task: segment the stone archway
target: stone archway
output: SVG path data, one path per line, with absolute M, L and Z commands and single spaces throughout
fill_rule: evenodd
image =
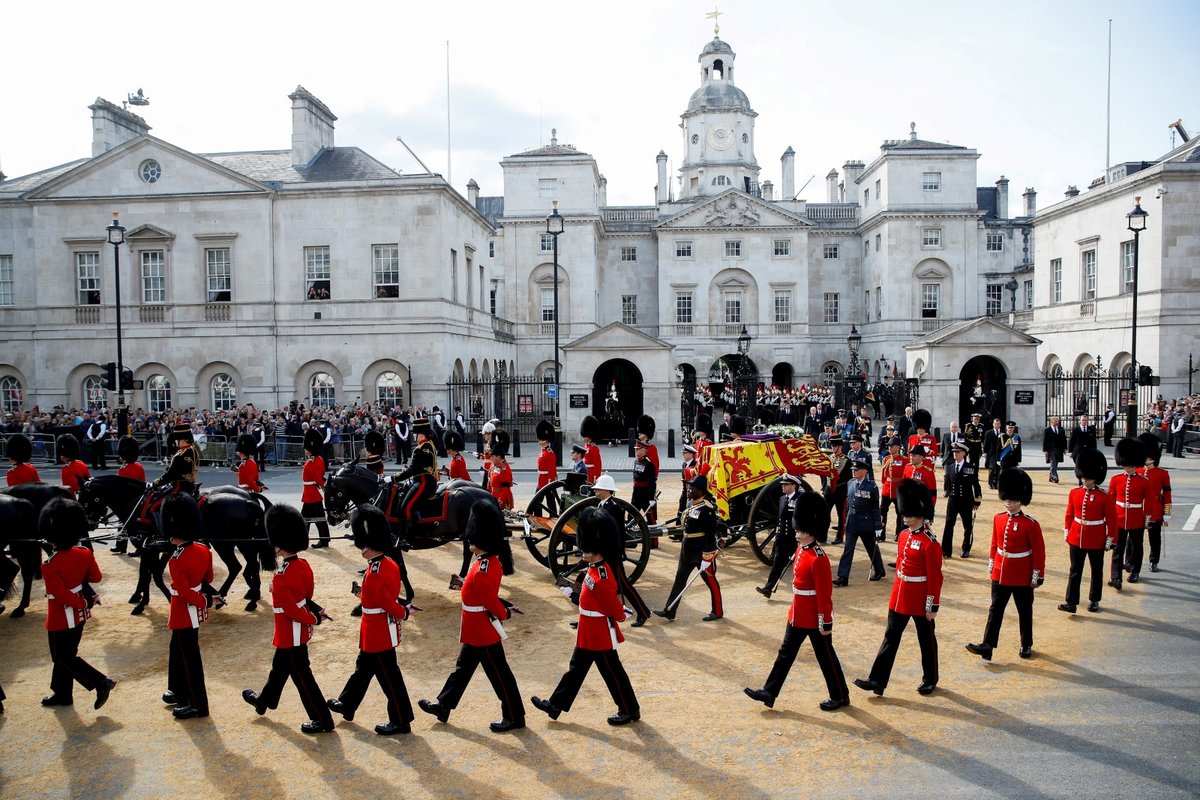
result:
M 993 418 L 1008 419 L 1007 396 L 1007 371 L 1001 362 L 992 356 L 980 355 L 972 358 L 965 363 L 960 372 L 959 400 L 957 421 L 962 425 L 969 421 L 972 413 L 982 413 L 985 427 L 989 427 Z M 948 424 L 949 420 L 943 421 L 935 420 L 935 424 Z
M 632 362 L 622 358 L 617 358 L 602 362 L 593 375 L 592 412 L 601 422 L 606 440 L 619 441 L 627 438 L 629 428 L 635 425 L 644 408 L 643 387 L 643 377 L 639 368 Z

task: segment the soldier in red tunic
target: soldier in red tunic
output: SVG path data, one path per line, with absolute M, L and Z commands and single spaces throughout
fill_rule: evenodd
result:
M 99 598 L 90 585 L 102 581 L 102 575 L 91 550 L 75 545 L 88 534 L 89 526 L 86 514 L 78 503 L 64 498 L 54 498 L 42 509 L 38 524 L 39 536 L 54 546 L 54 552 L 42 567 L 48 602 L 47 616 L 45 624 L 53 666 L 50 695 L 42 699 L 42 706 L 68 706 L 73 704 L 73 683 L 77 682 L 87 690 L 96 692 L 94 708 L 98 710 L 105 704 L 116 682 L 93 667 L 77 655 L 85 624 Z
M 896 577 L 889 603 L 888 619 L 884 638 L 868 678 L 854 680 L 857 687 L 882 696 L 888 684 L 901 638 L 909 620 L 915 624 L 921 652 L 923 679 L 917 690 L 922 695 L 932 694 L 937 685 L 939 676 L 935 621 L 940 605 L 940 594 L 943 582 L 941 549 L 937 539 L 927 525 L 926 520 L 932 516 L 932 496 L 926 485 L 906 478 L 898 487 L 898 511 L 904 518 L 906 529 L 899 540 Z
M 513 674 L 505 656 L 503 642 L 507 637 L 503 623 L 522 610 L 498 597 L 503 575 L 513 575 L 512 553 L 506 538 L 505 524 L 497 506 L 489 501 L 480 500 L 473 504 L 464 535 L 474 557 L 461 588 L 462 606 L 460 636 L 461 648 L 455 667 L 435 701 L 419 700 L 419 708 L 445 723 L 460 701 L 477 667 L 481 665 L 501 704 L 502 719 L 489 723 L 493 732 L 505 732 L 525 727 L 525 709 Z
M 1121 592 L 1126 559 L 1127 547 L 1130 564 L 1136 563 L 1139 570 L 1143 556 L 1143 544 L 1145 524 L 1145 509 L 1149 492 L 1149 484 L 1145 476 L 1137 473 L 1137 468 L 1144 468 L 1147 457 L 1145 445 L 1139 439 L 1127 437 L 1117 442 L 1115 449 L 1115 462 L 1124 469 L 1110 480 L 1109 492 L 1116 504 L 1117 539 L 1111 555 L 1109 586 Z M 1136 583 L 1139 579 L 1138 572 L 1131 572 L 1130 583 Z
M 712 444 L 712 439 L 714 431 L 711 416 L 706 413 L 698 413 L 696 417 L 693 442 L 696 449 L 696 459 L 698 464 L 706 464 L 705 449 Z
M 581 423 L 580 434 L 587 452 L 584 458 L 588 476 L 589 482 L 594 484 L 602 473 L 602 464 L 601 451 L 594 441 L 599 439 L 603 433 L 600 423 L 594 416 L 587 415 Z
M 899 437 L 892 437 L 888 442 L 889 454 L 884 457 L 881 464 L 881 520 L 882 530 L 876 537 L 878 541 L 886 541 L 888 510 L 896 505 L 896 494 L 897 486 L 903 478 L 905 470 L 909 463 L 908 458 L 901 453 L 902 442 Z M 894 539 L 898 541 L 903 525 L 903 521 L 897 510 Z
M 167 563 L 171 579 L 168 627 L 171 631 L 168 672 L 168 690 L 163 697 L 165 703 L 176 706 L 172 714 L 178 719 L 203 718 L 210 714 L 198 636 L 200 624 L 207 619 L 209 607 L 217 598 L 204 590 L 213 581 L 212 555 L 208 547 L 195 541 L 202 535 L 202 518 L 200 508 L 191 495 L 181 492 L 169 495 L 162 504 L 162 530 L 176 548 Z
M 642 414 L 637 421 L 637 441 L 645 443 L 646 457 L 653 466 L 655 475 L 660 475 L 660 459 L 657 447 L 653 440 L 656 432 L 656 424 L 653 416 Z
M 512 491 L 513 479 L 512 471 L 506 460 L 510 441 L 508 433 L 502 429 L 497 428 L 493 434 L 491 445 L 491 456 L 492 462 L 488 479 L 488 489 L 499 504 L 502 510 L 511 510 L 514 506 L 514 500 Z
M 931 501 L 929 508 L 930 515 L 927 521 L 931 522 L 936 505 L 937 495 L 937 478 L 930 459 L 928 455 L 929 451 L 922 445 L 914 445 L 909 452 L 910 463 L 904 469 L 903 478 L 915 480 L 925 485 L 930 493 Z
M 932 460 L 938 456 L 938 447 L 936 439 L 929 432 L 932 425 L 932 417 L 929 411 L 922 409 L 916 409 L 912 414 L 913 427 L 916 431 L 908 437 L 908 450 L 910 456 L 915 446 L 922 446 L 932 466 Z M 931 493 L 936 497 L 936 485 L 931 489 Z
M 334 727 L 332 716 L 312 672 L 308 650 L 314 627 L 329 617 L 322 608 L 313 602 L 314 581 L 311 566 L 297 554 L 309 547 L 305 522 L 297 510 L 287 505 L 275 505 L 267 510 L 264 521 L 267 535 L 282 562 L 272 580 L 271 590 L 274 619 L 273 645 L 275 652 L 268 678 L 260 694 L 248 689 L 242 691 L 242 698 L 260 715 L 277 708 L 284 687 L 290 677 L 310 718 L 300 726 L 303 733 L 312 734 L 332 731 Z
M 1157 572 L 1161 553 L 1162 529 L 1169 523 L 1172 510 L 1172 493 L 1169 472 L 1160 466 L 1162 447 L 1156 436 L 1147 432 L 1139 436 L 1147 448 L 1146 466 L 1138 471 L 1146 476 L 1148 485 L 1146 505 L 1146 524 L 1149 543 L 1149 562 L 1151 573 Z M 1140 569 L 1140 562 L 1129 577 L 1132 583 L 1133 577 Z
M 305 432 L 304 445 L 306 460 L 302 469 L 302 503 L 301 512 L 306 522 L 306 527 L 316 524 L 319 539 L 313 548 L 329 547 L 330 534 L 323 501 L 323 488 L 325 484 L 326 465 L 322 453 L 324 449 L 323 437 L 316 429 L 310 428 Z
M 612 547 L 602 542 L 605 535 L 616 535 L 605 511 L 588 507 L 579 516 L 577 526 L 577 541 L 588 567 L 578 592 L 579 619 L 577 626 L 577 640 L 568 668 L 552 695 L 547 700 L 532 696 L 531 703 L 553 719 L 570 710 L 592 663 L 596 665 L 618 709 L 616 714 L 608 717 L 608 723 L 615 726 L 624 725 L 640 719 L 640 707 L 628 676 L 618 656 L 617 647 L 624 639 L 618 624 L 626 619 L 627 612 L 620 602 L 613 570 L 619 568 L 605 562 L 602 553 Z
M 538 476 L 536 490 L 540 490 L 549 484 L 557 480 L 557 458 L 552 448 L 555 430 L 552 423 L 547 420 L 540 420 L 536 427 L 536 436 L 540 447 L 537 459 L 537 472 Z
M 989 561 L 989 569 L 991 580 L 991 601 L 983 641 L 978 644 L 966 644 L 967 650 L 989 661 L 997 644 L 1004 613 L 1011 596 L 1017 609 L 1021 643 L 1019 654 L 1021 658 L 1030 658 L 1032 654 L 1034 589 L 1043 584 L 1045 571 L 1045 545 L 1040 524 L 1021 510 L 1032 501 L 1033 485 L 1029 475 L 1018 467 L 1002 470 L 998 478 L 999 496 L 1006 510 L 994 516 Z
M 800 648 L 806 638 L 810 641 L 827 686 L 829 697 L 818 705 L 822 711 L 833 711 L 849 704 L 849 692 L 840 663 L 832 643 L 833 618 L 832 577 L 829 559 L 819 544 L 827 540 L 830 523 L 830 511 L 824 500 L 813 491 L 796 494 L 794 517 L 798 548 L 796 552 L 792 591 L 793 597 L 783 640 L 769 676 L 761 689 L 744 688 L 745 694 L 771 708 L 780 693 Z
M 145 483 L 146 479 L 145 469 L 139 460 L 140 452 L 138 442 L 131 436 L 125 435 L 119 440 L 117 448 L 117 456 L 121 465 L 118 470 L 118 476 L 132 479 Z
M 447 431 L 443 438 L 444 445 L 448 454 L 449 466 L 447 472 L 449 480 L 462 480 L 471 481 L 469 470 L 462 452 L 465 448 L 465 443 L 462 436 L 458 431 L 452 429 Z
M 410 616 L 411 606 L 398 602 L 402 580 L 400 567 L 384 553 L 391 548 L 391 535 L 384 512 L 373 506 L 362 506 L 352 512 L 350 520 L 354 543 L 368 563 L 361 588 L 356 583 L 353 588 L 362 605 L 359 645 L 360 649 L 355 668 L 338 698 L 327 700 L 328 707 L 351 722 L 374 677 L 387 699 L 388 723 L 375 725 L 375 733 L 384 736 L 410 732 L 414 714 L 394 651 L 401 639 L 401 622 Z
M 76 437 L 71 434 L 63 434 L 56 439 L 57 461 L 63 465 L 60 473 L 62 484 L 70 490 L 73 498 L 77 498 L 82 483 L 91 478 L 87 465 L 79 459 L 80 446 Z
M 1069 613 L 1075 613 L 1080 597 L 1080 587 L 1085 559 L 1090 562 L 1091 574 L 1088 611 L 1099 612 L 1103 589 L 1104 552 L 1115 545 L 1117 530 L 1115 501 L 1100 486 L 1107 472 L 1107 461 L 1103 453 L 1096 449 L 1088 448 L 1079 451 L 1075 458 L 1075 472 L 1083 484 L 1070 492 L 1066 508 L 1063 530 L 1065 540 L 1070 546 L 1070 562 L 1068 584 L 1064 602 L 1058 605 L 1059 610 Z
M 253 437 L 248 434 L 242 434 L 237 440 L 235 454 L 241 459 L 234 468 L 237 473 L 238 484 L 240 488 L 254 492 L 261 492 L 264 488 L 259 479 L 259 469 L 254 455 L 258 449 Z
M 8 486 L 14 486 L 32 482 L 41 482 L 38 470 L 29 463 L 32 457 L 32 445 L 29 439 L 22 434 L 17 434 L 9 438 L 6 448 L 7 457 L 14 465 L 7 471 L 6 478 Z

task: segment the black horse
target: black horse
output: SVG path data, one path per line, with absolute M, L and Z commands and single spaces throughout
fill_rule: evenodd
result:
M 249 492 L 233 486 L 216 487 L 200 498 L 204 524 L 204 538 L 226 566 L 229 574 L 216 593 L 225 596 L 240 571 L 248 585 L 246 611 L 254 611 L 261 596 L 260 569 L 273 570 L 277 567 L 275 553 L 266 536 L 263 522 L 264 512 L 272 504 L 259 493 Z M 95 525 L 114 520 L 120 527 L 120 532 L 141 547 L 138 585 L 129 603 L 134 604 L 133 615 L 141 614 L 150 600 L 150 581 L 154 582 L 168 599 L 169 595 L 163 576 L 171 550 L 168 538 L 159 529 L 156 515 L 143 513 L 142 506 L 149 490 L 144 482 L 115 475 L 108 475 L 89 479 L 81 488 L 79 500 Z M 246 560 L 244 568 L 237 555 L 239 551 Z
M 37 520 L 42 508 L 52 499 L 59 497 L 70 499 L 72 494 L 65 487 L 39 482 L 33 482 L 0 489 L 0 498 L 4 498 L 0 511 L 0 548 L 6 543 L 16 561 L 23 581 L 22 600 L 10 615 L 14 618 L 22 617 L 30 603 L 32 584 L 40 575 L 41 562 L 44 551 L 37 532 Z M 6 597 L 12 586 L 12 581 L 7 581 L 7 587 L 0 586 Z

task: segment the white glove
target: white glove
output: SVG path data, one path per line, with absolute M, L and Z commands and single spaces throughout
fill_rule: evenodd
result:
M 573 590 L 569 587 L 563 586 L 559 588 L 560 592 L 568 599 L 573 596 Z
M 382 481 L 386 484 L 390 484 L 394 481 L 393 480 L 392 476 L 385 476 Z
M 712 565 L 712 561 L 702 560 L 700 564 L 699 570 L 702 572 L 710 569 Z
M 1165 528 L 1170 522 L 1171 520 L 1171 516 L 1172 515 L 1168 514 L 1163 516 L 1163 524 Z
M 1065 528 L 1063 530 L 1064 537 L 1064 541 L 1067 541 L 1069 537 L 1069 530 Z

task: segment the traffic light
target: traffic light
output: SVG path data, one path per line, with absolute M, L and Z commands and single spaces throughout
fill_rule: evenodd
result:
M 101 384 L 104 389 L 111 391 L 117 391 L 117 381 L 116 366 L 115 362 L 108 362 L 102 366 L 103 372 L 101 380 Z
M 124 368 L 121 372 L 121 391 L 131 391 L 134 389 L 133 372 L 131 368 Z
M 1147 365 L 1140 365 L 1138 369 L 1138 384 L 1142 386 L 1148 386 L 1152 385 L 1152 377 L 1153 375 L 1151 367 Z

